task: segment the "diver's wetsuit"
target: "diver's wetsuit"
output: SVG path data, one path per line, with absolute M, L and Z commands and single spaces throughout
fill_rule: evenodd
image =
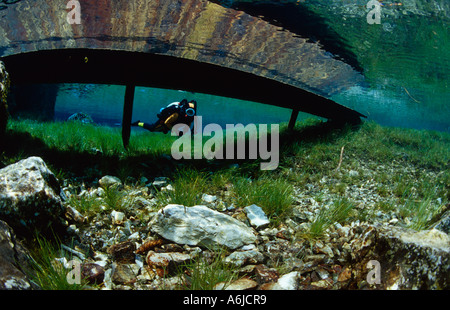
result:
M 154 124 L 149 124 L 139 121 L 132 124 L 133 125 L 138 126 L 153 132 L 156 131 L 162 131 L 164 134 L 170 131 L 174 125 L 179 124 L 185 124 L 190 126 L 194 119 L 194 116 L 196 114 L 197 104 L 195 100 L 188 102 L 185 98 L 180 102 L 176 102 L 169 104 L 166 108 L 162 109 L 158 115 L 157 113 L 158 119 Z M 194 115 L 188 116 L 187 112 L 186 110 L 190 108 L 194 110 Z

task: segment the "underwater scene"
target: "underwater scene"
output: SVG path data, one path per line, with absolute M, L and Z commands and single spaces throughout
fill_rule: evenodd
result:
M 310 290 L 446 290 L 450 289 L 450 2 L 446 0 L 160 0 L 99 1 L 87 0 L 20 0 L 0 2 L 0 242 L 0 283 L 0 290 L 121 290 L 170 291 L 174 305 L 277 305 L 277 290 L 290 291 L 289 298 L 307 297 Z M 212 292 L 220 290 L 235 291 L 225 295 Z

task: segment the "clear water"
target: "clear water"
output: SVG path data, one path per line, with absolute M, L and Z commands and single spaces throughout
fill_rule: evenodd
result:
M 358 69 L 365 77 L 364 85 L 351 86 L 330 98 L 336 102 L 361 112 L 382 125 L 446 131 L 450 132 L 450 93 L 449 89 L 450 73 L 450 0 L 382 0 L 380 24 L 368 24 L 367 19 L 369 10 L 366 6 L 369 0 L 286 0 L 280 1 L 258 0 L 214 0 L 220 5 L 241 10 L 275 24 L 310 40 L 320 42 L 324 49 Z M 136 88 L 133 119 L 152 122 L 161 107 L 184 98 L 198 100 L 200 113 L 208 123 L 269 123 L 288 122 L 291 111 L 285 109 L 233 99 L 179 91 L 148 88 Z M 124 91 L 124 87 L 111 85 L 78 85 L 68 84 L 61 87 L 56 104 L 56 119 L 63 120 L 73 113 L 81 111 L 91 114 L 95 121 L 104 124 L 113 125 L 121 122 Z M 300 114 L 300 120 L 308 115 Z M 268 39 L 261 36 L 262 41 Z
M 287 122 L 291 114 L 291 110 L 269 105 L 229 98 L 197 93 L 173 90 L 144 87 L 136 87 L 133 108 L 133 121 L 138 120 L 151 123 L 157 120 L 156 115 L 162 107 L 176 101 L 180 101 L 184 98 L 198 101 L 198 115 L 203 116 L 203 124 L 216 123 L 223 127 L 227 124 L 236 124 L 240 123 L 245 125 L 250 123 L 269 124 Z M 75 112 L 84 112 L 90 115 L 96 123 L 111 126 L 121 126 L 125 86 L 111 85 L 71 84 L 63 84 L 60 89 L 56 100 L 55 111 L 55 119 L 62 122 Z M 303 112 L 298 119 L 312 117 Z
M 366 19 L 371 8 L 367 8 L 368 0 L 339 0 L 335 1 L 311 0 L 283 0 L 279 1 L 257 0 L 226 0 L 217 2 L 230 7 L 241 9 L 283 26 L 288 30 L 320 42 L 328 50 L 361 70 L 367 82 L 364 86 L 356 86 L 335 95 L 330 99 L 354 109 L 383 125 L 450 131 L 450 125 L 450 1 L 446 0 L 381 0 L 380 24 L 369 24 Z

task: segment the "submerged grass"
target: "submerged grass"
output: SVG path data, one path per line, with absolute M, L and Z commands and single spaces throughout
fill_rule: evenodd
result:
M 450 134 L 431 131 L 383 127 L 373 122 L 365 122 L 357 128 L 336 125 L 315 120 L 308 120 L 298 124 L 294 130 L 288 130 L 286 124 L 280 127 L 280 162 L 278 170 L 262 172 L 258 161 L 197 160 L 173 161 L 169 158 L 172 144 L 177 137 L 144 131 L 133 131 L 128 149 L 123 149 L 120 129 L 72 122 L 40 123 L 35 121 L 11 119 L 8 124 L 7 146 L 0 159 L 5 165 L 30 156 L 41 156 L 54 172 L 63 178 L 74 175 L 93 180 L 110 173 L 118 176 L 124 181 L 131 176 L 163 175 L 170 178 L 173 190 L 158 192 L 157 197 L 161 205 L 175 203 L 190 206 L 202 203 L 202 194 L 230 194 L 220 198 L 229 203 L 234 203 L 241 208 L 255 203 L 263 208 L 275 226 L 288 215 L 293 205 L 295 189 L 306 191 L 312 186 L 317 187 L 313 196 L 319 193 L 330 193 L 337 196 L 347 197 L 352 186 L 375 181 L 375 192 L 385 200 L 377 202 L 374 207 L 379 210 L 413 215 L 423 213 L 410 211 L 414 201 L 434 201 L 439 198 L 445 205 L 450 199 Z M 81 210 L 99 210 L 98 202 L 87 197 L 80 197 L 72 203 Z M 127 202 L 117 193 L 109 191 L 106 199 L 113 208 L 127 208 Z M 317 231 L 311 234 L 318 235 L 328 224 L 324 218 L 317 218 Z M 406 174 L 398 168 L 406 165 L 413 166 L 415 170 Z M 367 217 L 373 214 L 372 210 L 364 209 Z M 335 178 L 333 182 L 323 181 L 324 177 Z M 355 174 L 342 173 L 353 169 Z M 434 177 L 429 177 L 427 172 L 433 172 Z M 369 174 L 363 169 L 370 170 Z
M 178 169 L 174 176 L 172 184 L 173 189 L 158 192 L 157 198 L 163 206 L 171 203 L 174 204 L 180 204 L 186 206 L 192 206 L 200 204 L 202 195 L 206 189 L 207 183 L 207 178 L 206 173 L 190 168 L 183 169 Z
M 420 201 L 408 200 L 403 207 L 400 208 L 399 213 L 402 217 L 407 217 L 412 219 L 408 220 L 407 227 L 418 231 L 428 229 L 432 225 L 436 215 L 439 214 L 443 206 L 437 203 L 433 202 L 431 198 Z
M 292 207 L 294 190 L 292 185 L 284 179 L 280 178 L 272 178 L 264 176 L 254 180 L 241 177 L 233 181 L 233 194 L 237 204 L 241 207 L 245 207 L 254 204 L 261 206 L 272 222 L 278 223 L 288 214 Z
M 166 136 L 156 133 L 137 131 L 132 133 L 129 146 L 126 151 L 123 146 L 120 128 L 116 128 L 82 123 L 73 121 L 65 122 L 41 122 L 30 120 L 15 120 L 13 119 L 8 122 L 8 129 L 14 132 L 28 133 L 34 138 L 42 140 L 47 148 L 80 153 L 86 152 L 91 153 L 100 153 L 106 156 L 118 156 L 122 157 L 146 154 L 150 151 L 156 155 L 165 152 L 170 152 L 170 144 L 176 137 Z
M 117 175 L 124 181 L 130 176 L 146 176 L 163 175 L 170 178 L 172 190 L 157 191 L 156 198 L 161 207 L 171 203 L 189 206 L 202 204 L 203 193 L 223 195 L 222 199 L 227 203 L 234 203 L 241 208 L 254 204 L 260 206 L 270 218 L 272 225 L 278 225 L 291 213 L 298 190 L 314 198 L 322 207 L 307 228 L 297 233 L 297 238 L 318 239 L 325 237 L 326 230 L 336 223 L 344 224 L 354 217 L 366 221 L 378 211 L 395 215 L 398 219 L 402 219 L 407 227 L 417 230 L 429 229 L 450 199 L 450 134 L 437 132 L 383 127 L 373 122 L 365 122 L 357 129 L 349 127 L 338 127 L 315 120 L 310 120 L 298 125 L 292 132 L 283 127 L 280 133 L 280 169 L 261 173 L 258 161 L 231 162 L 194 160 L 175 163 L 170 160 L 162 163 L 160 158 L 171 153 L 171 146 L 176 137 L 148 132 L 133 132 L 128 149 L 123 148 L 120 130 L 74 122 L 41 123 L 27 120 L 9 120 L 6 148 L 1 154 L 0 161 L 6 165 L 31 156 L 41 156 L 54 172 L 62 178 L 74 174 L 85 180 L 88 175 L 94 179 L 111 172 Z M 43 289 L 83 289 L 84 283 L 79 286 L 67 283 L 67 270 L 54 259 L 61 256 L 61 249 L 48 241 L 37 238 L 36 248 L 33 254 L 33 281 Z M 229 283 L 240 277 L 236 269 L 223 263 L 224 253 L 215 253 L 213 260 L 197 259 L 184 266 L 181 273 L 185 289 L 211 289 L 220 282 Z M 133 202 L 133 197 L 128 197 L 116 188 L 105 188 L 101 200 L 89 195 L 72 195 L 67 202 L 83 214 L 90 214 L 113 210 L 127 210 Z M 381 198 L 373 203 L 372 208 L 360 205 L 350 194 L 352 187 L 365 186 L 373 183 L 373 191 Z M 401 170 L 402 166 L 414 167 L 407 173 Z M 351 177 L 348 170 L 355 170 Z M 98 173 L 92 171 L 97 166 Z
M 343 224 L 349 217 L 352 210 L 354 209 L 355 205 L 346 198 L 339 198 L 333 202 L 333 204 L 328 207 L 324 206 L 322 207 L 314 220 L 311 224 L 307 232 L 302 232 L 298 234 L 304 238 L 309 238 L 314 239 L 322 237 L 328 228 L 332 225 L 336 223 Z
M 211 290 L 215 289 L 216 285 L 220 283 L 225 283 L 221 289 L 226 289 L 228 285 L 239 277 L 238 270 L 232 266 L 224 263 L 225 250 L 219 250 L 213 253 L 213 259 L 198 258 L 183 266 L 184 272 L 180 272 L 183 276 L 183 281 L 182 289 L 191 290 Z
M 40 237 L 36 237 L 36 242 L 35 247 L 31 254 L 32 258 L 30 261 L 32 270 L 28 272 L 29 279 L 42 290 L 80 290 L 86 288 L 87 282 L 80 278 L 80 283 L 72 283 L 68 281 L 68 275 L 71 270 L 64 267 L 62 263 L 55 259 L 63 257 L 61 247 L 46 239 Z M 67 261 L 72 260 L 72 257 L 68 257 Z

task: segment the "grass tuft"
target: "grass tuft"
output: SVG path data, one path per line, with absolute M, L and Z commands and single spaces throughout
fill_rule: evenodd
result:
M 33 283 L 43 290 L 80 290 L 86 288 L 87 284 L 85 280 L 81 279 L 80 284 L 74 283 L 69 283 L 67 276 L 71 270 L 64 267 L 62 263 L 55 259 L 63 257 L 61 248 L 48 240 L 36 236 L 36 247 L 32 252 L 31 266 L 33 270 L 27 274 Z M 72 257 L 67 257 L 67 261 L 72 260 Z
M 261 207 L 268 216 L 271 221 L 275 224 L 280 222 L 289 212 L 292 208 L 294 190 L 292 185 L 284 179 L 280 178 L 271 178 L 267 176 L 263 176 L 256 180 L 251 180 L 243 177 L 236 179 L 233 183 L 233 194 L 236 201 L 240 207 L 244 207 L 255 204 Z
M 207 177 L 206 173 L 190 168 L 185 168 L 181 169 L 178 169 L 175 175 L 172 184 L 173 190 L 166 190 L 158 192 L 157 197 L 162 204 L 162 206 L 169 204 L 178 204 L 186 206 L 194 206 L 202 203 L 201 197 L 207 188 Z
M 327 207 L 322 207 L 306 233 L 302 233 L 301 236 L 308 238 L 314 239 L 321 238 L 329 227 L 335 223 L 344 223 L 349 217 L 352 210 L 354 209 L 355 205 L 346 198 L 340 198 L 335 200 L 331 206 Z
M 222 289 L 226 289 L 228 285 L 239 277 L 238 270 L 228 264 L 224 264 L 225 250 L 220 250 L 213 253 L 213 260 L 202 257 L 197 259 L 182 267 L 188 271 L 184 273 L 184 279 L 182 289 L 191 290 L 213 290 L 217 284 L 223 282 L 225 283 Z

